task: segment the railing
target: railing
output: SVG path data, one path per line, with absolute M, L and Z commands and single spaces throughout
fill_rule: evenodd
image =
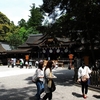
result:
M 95 89 L 96 89 L 100 90 L 100 69 L 96 69 L 98 70 L 93 70 L 90 76 L 90 85 L 89 86 Z M 78 77 L 77 73 L 78 69 L 74 69 L 75 71 L 74 82 L 77 83 L 77 77 Z
M 91 74 L 90 81 L 90 85 L 97 88 L 100 88 L 100 70 L 93 70 Z

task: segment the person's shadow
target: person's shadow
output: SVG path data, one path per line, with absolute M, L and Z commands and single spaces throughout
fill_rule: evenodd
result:
M 36 100 L 38 99 L 34 96 L 30 97 L 29 96 L 29 100 Z
M 98 99 L 100 99 L 100 95 L 94 95 L 92 96 Z
M 75 92 L 72 92 L 72 95 L 78 97 L 79 98 L 84 97 L 80 94 Z

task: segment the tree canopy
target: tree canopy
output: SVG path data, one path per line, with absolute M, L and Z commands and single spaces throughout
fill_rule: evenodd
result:
M 25 19 L 20 19 L 22 20 L 18 21 L 18 25 L 17 26 L 15 25 L 14 24 L 11 20 L 11 23 L 10 21 L 4 14 L 0 12 L 0 41 L 4 41 L 9 43 L 11 46 L 16 48 L 20 45 L 24 43 L 27 39 L 30 33 L 31 34 L 36 34 L 41 32 L 42 23 L 44 18 L 43 12 L 42 11 L 39 7 L 35 7 L 35 4 L 32 4 L 30 11 L 30 15 L 28 21 L 25 21 Z
M 76 41 L 80 43 L 84 42 L 87 49 L 90 50 L 90 46 L 91 48 L 93 59 L 94 57 L 93 50 L 96 42 L 97 43 L 98 42 L 100 46 L 100 25 L 99 23 L 100 17 L 100 0 L 83 0 L 85 1 L 79 0 L 43 0 L 43 5 L 41 6 L 42 10 L 44 10 L 47 14 L 48 12 L 49 18 L 52 18 L 54 23 L 53 22 L 50 28 L 50 30 L 53 30 L 49 32 L 53 34 L 51 35 L 61 36 L 65 35 L 63 36 L 69 37 L 74 41 Z M 98 48 L 100 48 L 100 47 L 99 45 Z
M 7 15 L 4 15 L 1 11 L 0 13 L 0 40 L 5 40 L 6 33 L 10 31 L 10 20 L 5 16 Z

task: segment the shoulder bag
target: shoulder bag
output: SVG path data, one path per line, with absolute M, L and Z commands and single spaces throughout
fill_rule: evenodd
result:
M 48 86 L 53 93 L 56 89 L 56 87 L 53 79 L 52 78 L 52 73 L 50 71 L 50 75 L 51 79 L 48 79 Z
M 90 78 L 87 76 L 88 72 L 88 69 L 86 69 L 86 75 L 83 76 L 81 78 L 83 82 L 85 82 Z
M 37 72 L 38 69 L 37 69 L 32 77 L 32 82 L 35 83 L 36 83 L 38 79 Z

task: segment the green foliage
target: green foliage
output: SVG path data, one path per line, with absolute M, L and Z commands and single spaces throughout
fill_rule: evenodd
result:
M 18 21 L 18 25 L 21 27 L 23 27 L 27 28 L 27 23 L 24 19 L 20 19 L 22 20 Z
M 4 41 L 5 39 L 6 33 L 10 31 L 10 21 L 4 14 L 0 12 L 0 40 Z
M 41 8 L 36 7 L 38 8 L 35 8 L 35 4 L 34 3 L 31 7 L 30 12 L 30 16 L 28 21 L 27 22 L 23 19 L 22 18 L 19 22 L 18 20 L 18 26 L 16 26 L 15 27 L 14 22 L 10 22 L 10 21 L 4 14 L 0 12 L 0 39 L 1 41 L 5 41 L 9 43 L 11 46 L 16 48 L 20 45 L 26 41 L 30 33 L 31 34 L 38 34 L 39 32 L 39 30 L 42 25 L 42 23 L 43 19 L 44 19 L 42 10 L 39 9 Z
M 10 24 L 10 20 L 2 13 L 0 11 L 0 24 Z
M 11 34 L 10 32 L 8 39 L 9 44 L 13 47 L 11 48 L 14 49 L 18 47 L 22 42 L 22 37 L 21 39 L 20 35 L 16 34 Z
M 18 33 L 17 33 L 21 39 L 22 43 L 26 40 L 25 37 L 27 37 L 25 33 L 26 33 L 26 31 L 25 27 L 21 27 L 18 31 Z
M 48 12 L 49 17 L 53 19 L 55 23 L 54 22 L 50 28 L 50 31 L 52 27 L 53 33 L 53 34 L 58 35 L 58 33 L 62 35 L 62 34 L 66 36 L 66 37 L 70 36 L 73 40 L 77 40 L 79 37 L 81 41 L 81 37 L 85 39 L 85 41 L 89 41 L 89 37 L 93 40 L 95 40 L 94 37 L 97 39 L 97 35 L 99 36 L 98 40 L 100 41 L 100 35 L 99 37 L 100 31 L 100 26 L 99 22 L 100 18 L 99 15 L 100 17 L 100 1 L 96 0 L 84 0 L 86 1 L 78 0 L 43 0 L 43 5 L 41 7 L 47 14 Z M 81 31 L 80 35 L 79 32 L 79 31 Z M 54 14 L 57 13 L 59 14 Z M 55 30 L 57 31 L 54 31 Z
M 80 44 L 82 43 L 82 39 L 85 44 L 85 46 L 89 51 L 91 46 L 91 52 L 93 60 L 93 62 L 95 62 L 94 51 L 93 53 L 94 49 L 95 44 L 96 44 L 100 45 L 100 26 L 99 22 L 100 18 L 100 0 L 43 0 L 43 5 L 41 7 L 47 14 L 48 12 L 49 17 L 52 18 L 54 23 L 51 24 L 50 28 L 51 29 L 46 31 L 48 31 L 54 35 L 58 36 L 58 32 L 60 37 L 61 36 L 65 35 L 63 36 L 69 37 L 74 41 L 78 42 Z M 100 49 L 99 45 L 98 48 Z M 51 31 L 52 29 L 52 33 Z
M 41 12 L 40 8 L 34 6 L 36 5 L 34 3 L 31 7 L 30 12 L 30 16 L 28 17 L 30 17 L 27 23 L 27 24 L 29 28 L 32 27 L 36 28 L 42 25 L 43 19 L 44 19 L 43 14 L 43 12 Z
M 39 31 L 32 27 L 30 27 L 26 32 L 27 36 L 30 34 L 39 34 Z

